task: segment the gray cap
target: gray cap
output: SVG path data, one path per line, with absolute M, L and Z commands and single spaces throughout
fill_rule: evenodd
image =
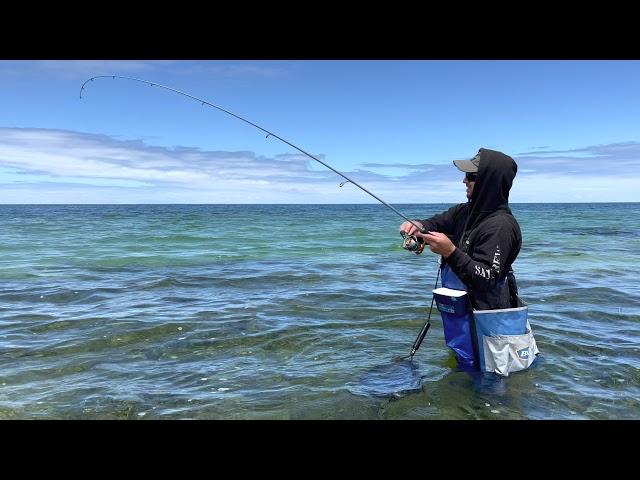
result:
M 480 152 L 473 157 L 469 160 L 454 160 L 453 163 L 457 168 L 463 172 L 467 173 L 473 173 L 478 172 L 480 161 Z

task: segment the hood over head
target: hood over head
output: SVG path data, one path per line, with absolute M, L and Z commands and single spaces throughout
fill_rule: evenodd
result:
M 469 218 L 468 229 L 472 229 L 482 219 L 499 210 L 504 210 L 511 214 L 508 204 L 509 192 L 517 171 L 517 165 L 513 158 L 499 151 L 480 148 L 477 155 L 474 159 L 479 156 L 479 162 L 477 172 L 477 176 L 469 204 L 472 209 Z

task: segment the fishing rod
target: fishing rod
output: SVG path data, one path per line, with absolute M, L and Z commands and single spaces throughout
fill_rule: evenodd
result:
M 326 163 L 276 134 L 228 110 L 197 97 L 173 88 L 146 80 L 131 77 L 114 75 L 98 75 L 90 78 L 84 82 L 80 90 L 80 100 L 87 84 L 101 78 L 121 79 L 133 81 L 164 89 L 194 100 L 200 102 L 203 106 L 206 105 L 212 107 L 236 118 L 262 131 L 267 134 L 266 138 L 274 137 L 331 170 L 346 180 L 340 184 L 341 188 L 345 183 L 351 183 L 387 207 L 414 226 L 422 233 L 427 233 L 426 229 L 420 226 L 383 200 L 356 182 Z M 401 233 L 404 240 L 402 247 L 417 254 L 421 253 L 424 247 L 424 242 L 419 238 Z
M 353 180 L 326 163 L 302 149 L 276 134 L 228 110 L 192 95 L 170 87 L 146 80 L 131 77 L 114 75 L 98 75 L 90 78 L 83 83 L 80 90 L 80 100 L 87 84 L 97 79 L 105 78 L 129 80 L 145 84 L 154 87 L 158 87 L 183 96 L 199 102 L 203 105 L 207 105 L 238 119 L 266 133 L 266 138 L 274 137 L 298 151 L 321 164 L 346 180 L 340 184 L 340 188 L 347 183 L 351 183 L 384 205 L 418 229 L 421 233 L 425 234 L 429 231 L 422 226 L 417 224 L 383 200 Z M 421 238 L 401 232 L 403 240 L 402 248 L 413 252 L 417 255 L 421 253 L 425 247 L 425 243 Z M 420 332 L 413 345 L 409 356 L 413 361 L 413 357 L 423 340 L 430 326 L 429 322 L 433 305 L 433 298 L 427 321 Z M 437 284 L 440 270 L 438 270 L 438 275 L 436 279 L 436 286 Z

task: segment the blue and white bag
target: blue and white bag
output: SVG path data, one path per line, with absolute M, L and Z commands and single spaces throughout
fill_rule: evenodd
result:
M 513 372 L 529 368 L 539 352 L 528 319 L 528 306 L 520 300 L 517 308 L 490 310 L 472 310 L 465 286 L 447 264 L 442 271 L 442 281 L 443 287 L 433 290 L 437 307 L 442 315 L 446 345 L 455 352 L 458 365 L 462 370 L 490 372 L 505 376 Z
M 507 377 L 510 373 L 526 369 L 531 366 L 539 352 L 528 318 L 528 306 L 521 301 L 522 307 L 493 310 L 473 310 L 475 326 L 480 371 L 493 372 Z

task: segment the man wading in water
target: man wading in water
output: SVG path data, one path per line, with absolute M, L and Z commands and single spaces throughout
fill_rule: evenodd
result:
M 521 248 L 522 237 L 520 228 L 508 205 L 509 192 L 517 171 L 517 165 L 511 157 L 497 151 L 481 148 L 473 159 L 453 161 L 454 165 L 465 174 L 464 181 L 468 202 L 451 207 L 448 211 L 423 220 L 414 220 L 421 230 L 408 221 L 401 224 L 399 233 L 411 236 L 441 256 L 442 285 L 446 288 L 434 291 L 434 298 L 442 317 L 446 343 L 456 354 L 458 366 L 464 370 L 492 372 L 507 376 L 512 372 L 528 368 L 533 362 L 538 351 L 528 320 L 528 307 L 519 299 L 516 280 L 511 268 Z M 411 351 L 412 357 L 428 328 L 428 321 Z

